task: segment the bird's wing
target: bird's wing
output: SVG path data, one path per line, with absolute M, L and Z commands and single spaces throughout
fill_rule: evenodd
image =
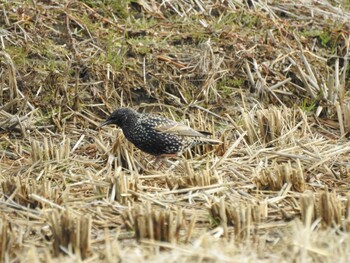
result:
M 171 134 L 183 136 L 198 137 L 204 137 L 207 135 L 209 135 L 209 133 L 202 133 L 193 129 L 186 125 L 180 123 L 174 122 L 168 122 L 170 123 L 165 123 L 154 127 L 155 130 L 162 133 L 166 133 Z

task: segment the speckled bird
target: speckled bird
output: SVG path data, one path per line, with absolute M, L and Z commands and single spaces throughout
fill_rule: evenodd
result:
M 180 155 L 187 149 L 196 145 L 207 144 L 220 144 L 221 141 L 214 139 L 206 138 L 212 133 L 201 131 L 197 131 L 185 125 L 157 115 L 139 113 L 130 108 L 119 108 L 112 113 L 107 119 L 98 126 L 99 128 L 106 125 L 114 124 L 121 128 L 126 138 L 141 150 L 147 153 L 158 157 L 165 156 L 171 156 Z

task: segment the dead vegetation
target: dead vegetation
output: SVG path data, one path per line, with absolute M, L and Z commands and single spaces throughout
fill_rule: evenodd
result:
M 0 262 L 71 262 L 75 261 L 106 262 L 162 262 L 169 260 L 176 262 L 335 262 L 346 262 L 350 256 L 349 137 L 350 126 L 349 73 L 349 36 L 350 7 L 347 1 L 128 1 L 10 1 L 2 3 L 0 20 Z M 188 124 L 197 129 L 211 132 L 224 143 L 216 147 L 198 147 L 177 160 L 169 159 L 159 170 L 151 158 L 126 141 L 120 131 L 114 128 L 94 129 L 108 113 L 124 104 L 142 111 L 155 112 Z

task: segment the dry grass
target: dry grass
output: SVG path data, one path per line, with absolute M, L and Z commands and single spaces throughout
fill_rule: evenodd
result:
M 349 137 L 350 127 L 349 34 L 350 7 L 347 1 L 253 1 L 65 1 L 50 0 L 46 1 L 10 1 L 2 4 L 0 21 L 0 261 L 9 262 L 99 262 L 347 262 L 350 256 Z M 125 140 L 120 130 L 109 128 L 97 131 L 96 127 L 107 114 L 120 105 L 128 105 L 141 111 L 158 113 L 173 119 L 186 122 L 196 129 L 212 131 L 223 143 L 216 147 L 199 147 L 176 160 L 170 160 L 157 170 L 151 158 L 138 150 Z

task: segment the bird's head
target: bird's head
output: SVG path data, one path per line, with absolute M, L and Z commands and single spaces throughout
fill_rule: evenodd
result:
M 138 117 L 139 113 L 138 113 L 132 109 L 128 108 L 120 108 L 116 110 L 104 121 L 96 128 L 100 128 L 106 125 L 113 124 L 114 124 L 123 129 L 125 126 L 136 121 Z

